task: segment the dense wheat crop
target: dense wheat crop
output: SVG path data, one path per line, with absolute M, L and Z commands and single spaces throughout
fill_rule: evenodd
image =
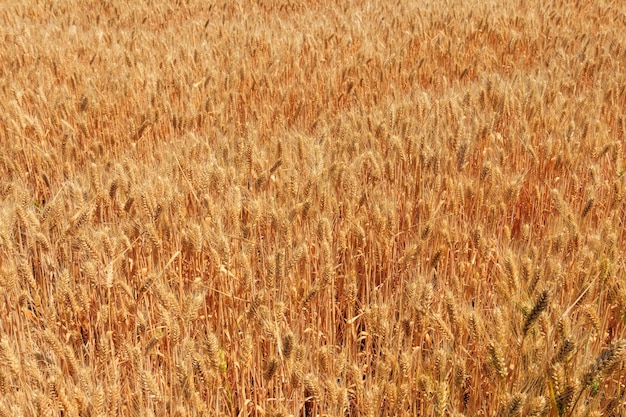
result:
M 626 272 L 625 255 L 626 3 L 605 0 L 427 1 L 163 1 L 14 1 L 0 3 L 0 416 L 299 416 L 616 416 L 626 414 Z

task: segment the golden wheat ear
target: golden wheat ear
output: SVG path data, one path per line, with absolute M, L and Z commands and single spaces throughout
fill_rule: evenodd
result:
M 626 339 L 621 339 L 613 342 L 609 347 L 605 348 L 583 375 L 581 380 L 581 384 L 583 389 L 591 385 L 591 384 L 597 376 L 606 371 L 610 370 L 626 358 Z
M 549 301 L 549 294 L 548 290 L 543 290 L 537 298 L 531 310 L 526 317 L 522 330 L 524 337 L 530 329 L 537 320 L 543 311 L 548 307 Z

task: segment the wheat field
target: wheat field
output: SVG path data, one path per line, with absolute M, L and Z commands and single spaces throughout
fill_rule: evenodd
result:
M 187 416 L 626 416 L 626 204 L 626 4 L 607 0 L 411 1 L 250 0 L 16 1 L 0 2 L 0 416 L 112 417 Z

